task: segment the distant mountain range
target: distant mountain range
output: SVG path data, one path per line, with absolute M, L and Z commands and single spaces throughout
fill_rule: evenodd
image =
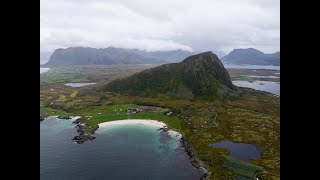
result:
M 138 50 L 134 50 L 136 53 L 146 57 L 152 58 L 169 62 L 178 62 L 193 54 L 192 52 L 183 50 L 179 50 L 165 51 L 155 51 L 151 52 Z
M 65 49 L 56 49 L 53 53 L 49 52 L 40 52 L 40 63 L 42 67 L 74 66 L 75 65 L 94 65 L 127 64 L 163 64 L 173 62 L 179 62 L 188 57 L 197 53 L 183 50 L 161 51 L 147 51 L 135 49 L 128 49 L 111 47 L 105 48 L 76 47 L 70 47 Z M 214 51 L 215 54 L 224 62 L 235 64 L 269 65 L 280 65 L 280 51 L 272 54 L 266 54 L 256 49 L 249 48 L 247 49 L 235 49 L 227 55 L 221 51 Z
M 211 52 L 206 52 L 188 57 L 179 63 L 174 63 L 166 64 L 153 68 L 145 70 L 123 79 L 113 81 L 106 85 L 105 90 L 113 92 L 128 93 L 132 95 L 145 96 L 154 96 L 158 94 L 163 94 L 176 97 L 189 99 L 202 98 L 212 100 L 227 97 L 234 97 L 239 95 L 239 89 L 233 85 L 227 71 L 217 56 Z
M 221 58 L 222 61 L 234 64 L 243 64 L 262 65 L 274 65 L 279 66 L 280 64 L 280 52 L 278 52 L 270 54 L 266 54 L 256 49 L 252 48 L 247 48 L 249 49 L 235 49 L 232 51 L 227 55 Z
M 71 47 L 64 49 L 58 49 L 53 52 L 48 62 L 41 67 L 73 66 L 74 65 L 96 65 L 103 64 L 107 65 L 112 64 L 161 64 L 171 62 L 175 62 L 180 61 L 186 57 L 191 56 L 193 52 L 181 50 L 167 51 L 160 51 L 150 52 L 134 49 L 128 49 L 111 47 L 96 49 L 98 48 L 80 47 Z
M 122 64 L 154 64 L 163 63 L 163 60 L 160 60 L 148 57 L 143 56 L 133 50 L 118 48 L 111 47 L 100 49 L 85 47 L 71 47 L 64 49 L 58 49 L 54 51 L 49 60 L 44 66 L 45 67 L 69 66 L 78 65 L 99 65 Z
M 197 53 L 184 50 L 158 51 L 147 51 L 135 49 L 116 48 L 114 47 L 102 48 L 78 47 L 70 47 L 65 49 L 56 49 L 53 53 L 49 52 L 40 52 L 40 64 L 46 63 L 41 67 L 49 67 L 66 66 L 81 65 L 118 64 L 161 64 L 173 62 L 179 62 L 192 55 Z M 215 51 L 219 58 L 225 55 L 225 53 L 221 51 Z

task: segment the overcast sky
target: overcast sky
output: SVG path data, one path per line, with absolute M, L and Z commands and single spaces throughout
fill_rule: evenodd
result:
M 133 48 L 144 49 L 149 51 L 162 50 L 170 50 L 181 49 L 195 51 L 221 50 L 228 53 L 235 48 L 245 48 L 252 47 L 268 53 L 279 51 L 280 45 L 280 0 L 41 0 L 40 16 L 40 35 L 41 51 L 52 51 L 57 48 L 63 48 L 73 46 L 80 46 L 102 48 L 110 46 L 126 48 Z

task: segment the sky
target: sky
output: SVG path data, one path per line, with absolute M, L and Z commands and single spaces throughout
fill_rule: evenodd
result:
M 236 48 L 255 48 L 267 53 L 272 53 L 280 50 L 280 0 L 40 0 L 40 52 L 53 51 L 58 48 L 64 48 L 78 46 L 100 48 L 105 48 L 109 46 L 125 48 L 133 48 L 150 51 L 156 51 L 175 50 L 179 49 L 199 52 L 204 51 L 223 51 L 227 53 Z

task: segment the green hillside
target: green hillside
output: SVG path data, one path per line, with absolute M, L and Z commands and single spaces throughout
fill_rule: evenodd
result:
M 191 56 L 179 63 L 166 64 L 137 73 L 127 78 L 114 81 L 106 85 L 105 90 L 115 92 L 128 93 L 132 95 L 145 96 L 155 96 L 159 94 L 163 94 L 171 96 L 189 99 L 200 98 L 210 100 L 218 99 L 222 98 L 239 96 L 240 90 L 235 86 L 232 83 L 228 73 L 216 55 L 211 52 L 206 52 Z

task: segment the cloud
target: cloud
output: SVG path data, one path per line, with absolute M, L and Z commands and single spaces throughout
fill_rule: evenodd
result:
M 73 46 L 87 46 L 101 48 L 111 46 L 127 48 L 134 48 L 143 49 L 151 51 L 156 50 L 167 50 L 180 49 L 201 51 L 210 50 L 221 50 L 228 52 L 235 48 L 239 48 L 254 47 L 266 52 L 278 51 L 280 44 L 280 2 L 275 0 L 199 0 L 195 1 L 189 0 L 111 0 L 41 0 L 40 17 L 40 37 L 41 51 L 51 51 L 57 48 Z

